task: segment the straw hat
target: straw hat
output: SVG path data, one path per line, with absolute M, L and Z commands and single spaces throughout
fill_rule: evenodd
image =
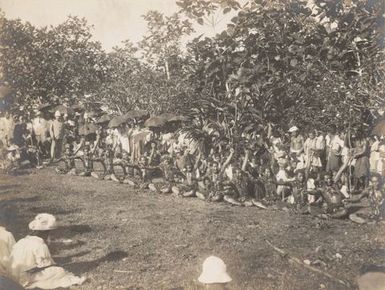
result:
M 56 218 L 53 215 L 45 213 L 41 213 L 37 215 L 34 220 L 29 223 L 29 228 L 30 230 L 41 231 L 45 231 L 52 230 L 57 228 Z
M 298 127 L 294 126 L 292 126 L 289 130 L 290 133 L 294 132 L 299 130 Z
M 56 111 L 54 115 L 56 117 L 60 117 L 61 115 L 60 111 Z
M 199 282 L 206 284 L 223 283 L 227 283 L 231 281 L 232 281 L 231 277 L 227 274 L 226 265 L 223 261 L 223 260 L 215 256 L 209 256 L 204 262 L 202 266 L 202 272 L 198 279 Z

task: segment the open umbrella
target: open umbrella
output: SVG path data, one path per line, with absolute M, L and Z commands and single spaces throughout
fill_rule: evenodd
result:
M 162 117 L 158 116 L 153 116 L 155 117 L 151 117 L 145 121 L 144 125 L 147 127 L 151 127 L 156 128 L 161 127 L 166 124 L 166 119 Z
M 124 114 L 123 116 L 128 119 L 143 119 L 148 118 L 149 114 L 147 111 L 143 110 L 131 110 Z
M 91 134 L 95 134 L 98 129 L 98 128 L 95 124 L 91 123 L 86 123 L 88 124 L 85 124 L 79 128 L 79 135 L 86 136 Z
M 102 116 L 95 122 L 98 124 L 102 124 L 109 123 L 113 117 L 113 116 L 106 114 Z
M 108 126 L 110 128 L 115 128 L 126 122 L 128 120 L 123 116 L 116 116 L 114 117 L 109 121 Z

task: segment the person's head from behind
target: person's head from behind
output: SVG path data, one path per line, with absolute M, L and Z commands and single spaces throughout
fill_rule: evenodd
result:
M 223 260 L 215 256 L 210 256 L 203 262 L 201 275 L 198 277 L 198 281 L 206 285 L 206 289 L 215 289 L 222 290 L 226 289 L 226 284 L 232 281 L 232 278 L 228 275 L 227 271 L 227 267 Z
M 56 229 L 57 228 L 57 224 L 56 219 L 53 215 L 46 213 L 41 213 L 37 215 L 36 216 L 33 221 L 30 222 L 28 226 L 32 234 L 41 238 L 44 240 L 47 240 L 49 235 L 51 231 Z

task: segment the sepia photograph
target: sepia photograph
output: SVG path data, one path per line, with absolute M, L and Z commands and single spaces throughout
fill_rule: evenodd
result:
M 385 0 L 0 0 L 0 290 L 47 289 L 80 290 L 385 290 Z

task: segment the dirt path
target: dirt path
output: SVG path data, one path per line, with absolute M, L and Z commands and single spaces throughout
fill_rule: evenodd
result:
M 302 260 L 321 261 L 317 267 L 353 284 L 361 266 L 372 263 L 383 264 L 385 257 L 385 238 L 383 225 L 358 225 L 345 221 L 321 221 L 315 218 L 279 211 L 232 207 L 224 204 L 209 204 L 196 199 L 184 199 L 171 196 L 163 196 L 147 191 L 134 190 L 124 185 L 88 178 L 56 175 L 51 167 L 40 171 L 36 170 L 20 176 L 0 176 L 0 212 L 8 218 L 9 228 L 18 240 L 26 234 L 28 222 L 39 212 L 48 212 L 56 215 L 62 227 L 54 234 L 54 238 L 71 239 L 78 242 L 74 245 L 52 245 L 52 254 L 58 263 L 77 274 L 90 277 L 89 282 L 78 289 L 201 289 L 196 279 L 199 275 L 202 262 L 208 255 L 217 255 L 227 263 L 229 273 L 233 280 L 229 289 L 280 289 L 284 290 L 315 289 L 349 289 L 339 284 L 299 266 L 292 265 L 280 256 L 265 243 L 265 239 Z M 343 258 L 336 258 L 337 252 Z

